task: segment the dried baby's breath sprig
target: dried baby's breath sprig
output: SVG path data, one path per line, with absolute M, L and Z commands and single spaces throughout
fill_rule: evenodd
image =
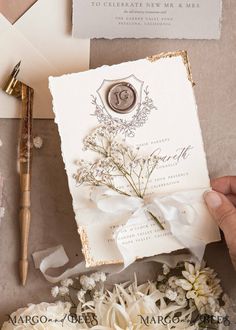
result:
M 84 139 L 84 150 L 89 150 L 95 152 L 99 157 L 95 162 L 88 162 L 81 160 L 77 162 L 78 168 L 77 172 L 74 176 L 78 184 L 88 184 L 94 186 L 103 185 L 119 193 L 126 195 L 134 195 L 142 198 L 145 196 L 150 178 L 158 164 L 158 156 L 156 156 L 154 152 L 147 157 L 141 157 L 139 154 L 139 148 L 135 148 L 130 146 L 123 140 L 118 137 L 116 128 L 111 126 L 100 126 Z M 117 183 L 117 178 L 121 178 L 128 187 L 128 190 L 122 190 Z
M 94 151 L 98 157 L 94 162 L 89 162 L 82 160 L 77 161 L 78 170 L 74 177 L 78 185 L 85 184 L 93 187 L 96 186 L 105 186 L 120 194 L 128 196 L 136 196 L 143 199 L 146 195 L 151 176 L 158 165 L 159 157 L 153 151 L 149 156 L 145 157 L 140 156 L 139 149 L 138 147 L 135 148 L 130 146 L 122 139 L 118 135 L 116 127 L 107 125 L 109 126 L 100 126 L 93 130 L 92 133 L 86 136 L 83 142 L 84 146 L 84 150 Z M 165 229 L 164 228 L 160 221 L 150 212 L 148 213 L 150 217 L 157 222 L 161 229 Z M 121 189 L 121 182 L 123 183 L 123 187 Z
M 51 289 L 51 293 L 52 297 L 56 298 L 59 294 L 59 288 L 60 287 L 56 286 Z
M 95 280 L 90 276 L 91 277 L 84 275 L 82 275 L 80 279 L 80 283 L 83 289 L 83 290 L 88 291 L 90 291 L 95 288 L 96 284 Z

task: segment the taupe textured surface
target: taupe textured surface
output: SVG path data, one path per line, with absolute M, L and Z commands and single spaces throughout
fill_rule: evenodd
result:
M 222 37 L 220 41 L 162 40 L 92 40 L 91 57 L 91 67 L 107 64 L 112 64 L 144 57 L 164 51 L 183 49 L 188 50 L 192 66 L 194 80 L 197 84 L 195 88 L 210 174 L 213 177 L 229 174 L 236 175 L 236 150 L 235 146 L 236 136 L 236 97 L 236 3 L 232 0 L 223 0 L 224 8 Z M 32 195 L 32 218 L 31 235 L 29 245 L 31 252 L 62 243 L 71 259 L 70 266 L 82 259 L 80 242 L 77 234 L 66 177 L 60 151 L 60 143 L 56 125 L 51 121 L 38 121 L 34 124 L 34 131 L 44 139 L 44 147 L 40 150 L 34 150 L 34 157 Z M 6 214 L 0 228 L 0 323 L 6 319 L 6 314 L 30 302 L 48 301 L 50 286 L 34 267 L 31 259 L 30 269 L 27 287 L 23 288 L 19 286 L 17 270 L 18 264 L 18 222 L 19 188 L 16 161 L 18 130 L 18 120 L 0 120 L 0 138 L 3 142 L 3 146 L 0 150 L 0 169 L 5 177 L 5 183 L 4 198 L 6 210 Z M 218 243 L 208 246 L 206 254 L 206 259 L 212 267 L 216 268 L 222 280 L 222 284 L 227 292 L 236 298 L 236 274 L 233 270 L 224 243 Z M 154 265 L 146 265 L 142 270 L 135 268 L 141 279 L 154 277 L 156 269 Z M 130 277 L 135 266 L 118 279 Z

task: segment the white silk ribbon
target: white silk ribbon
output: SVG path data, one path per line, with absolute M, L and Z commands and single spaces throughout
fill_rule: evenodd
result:
M 108 265 L 97 267 L 87 268 L 84 261 L 69 269 L 57 277 L 47 275 L 48 268 L 55 268 L 63 266 L 68 262 L 68 258 L 65 253 L 64 248 L 61 246 L 34 253 L 33 258 L 35 263 L 35 267 L 40 269 L 46 279 L 51 283 L 55 283 L 69 277 L 99 269 L 107 273 L 112 274 L 123 271 L 127 267 L 136 260 L 135 250 L 127 249 L 122 243 L 122 233 L 131 226 L 147 222 L 150 213 L 160 221 L 164 225 L 165 229 L 171 232 L 174 237 L 180 242 L 183 247 L 189 249 L 194 257 L 184 255 L 185 259 L 202 260 L 206 243 L 198 237 L 192 227 L 195 221 L 198 221 L 198 213 L 194 206 L 198 203 L 203 203 L 202 195 L 205 189 L 178 192 L 166 195 L 158 195 L 154 194 L 143 199 L 138 197 L 133 197 L 119 194 L 105 187 L 95 187 L 91 192 L 91 199 L 98 209 L 103 212 L 115 215 L 117 214 L 122 215 L 123 223 L 116 231 L 114 235 L 115 241 L 124 261 L 124 265 Z M 176 260 L 176 256 L 159 255 L 154 257 L 146 258 L 143 262 L 151 261 L 168 263 L 169 260 Z
M 91 272 L 100 271 L 105 272 L 109 277 L 123 270 L 123 267 L 119 265 L 102 265 L 102 266 L 87 268 L 84 260 L 73 267 L 68 269 L 58 276 L 48 275 L 48 270 L 58 268 L 66 265 L 69 261 L 68 257 L 63 246 L 59 245 L 54 247 L 39 251 L 33 253 L 33 258 L 36 269 L 39 269 L 47 281 L 54 284 L 66 279 L 71 278 L 77 275 Z M 153 262 L 161 264 L 165 264 L 171 268 L 175 268 L 179 262 L 183 262 L 185 261 L 192 262 L 196 262 L 196 260 L 193 256 L 189 254 L 185 254 L 171 255 L 163 254 L 151 257 L 140 260 L 137 261 L 137 264 L 141 264 L 146 263 Z
M 150 214 L 160 221 L 165 230 L 169 231 L 180 244 L 185 248 L 189 249 L 192 254 L 200 261 L 202 260 L 206 244 L 203 240 L 198 237 L 192 227 L 195 221 L 198 221 L 198 212 L 194 206 L 198 203 L 203 203 L 202 194 L 207 189 L 200 189 L 176 192 L 171 194 L 160 195 L 154 194 L 148 196 L 143 199 L 138 197 L 128 196 L 119 194 L 105 187 L 94 187 L 91 194 L 91 199 L 96 205 L 98 209 L 104 212 L 116 215 L 117 214 L 124 213 L 122 226 L 115 231 L 114 238 L 118 249 L 121 254 L 124 261 L 124 268 L 125 268 L 136 260 L 135 250 L 131 248 L 126 248 L 122 243 L 122 233 L 129 230 L 129 227 L 138 224 L 146 223 L 150 218 Z
M 52 283 L 56 283 L 73 276 L 76 274 L 82 273 L 86 271 L 85 263 L 84 261 L 76 265 L 75 267 L 67 269 L 64 273 L 59 276 L 52 276 L 47 274 L 47 271 L 52 268 L 56 268 L 61 267 L 65 265 L 69 262 L 69 258 L 66 254 L 63 246 L 60 245 L 55 247 L 33 253 L 33 258 L 35 266 L 36 269 L 40 269 L 40 270 L 48 282 Z

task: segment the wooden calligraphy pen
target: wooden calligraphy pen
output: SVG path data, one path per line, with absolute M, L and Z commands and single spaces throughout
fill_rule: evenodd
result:
M 21 100 L 22 105 L 21 128 L 19 142 L 19 158 L 20 178 L 21 198 L 19 219 L 20 221 L 21 248 L 19 266 L 19 271 L 21 283 L 25 286 L 28 272 L 28 244 L 30 225 L 31 218 L 30 205 L 31 170 L 32 156 L 32 129 L 33 117 L 32 113 L 33 109 L 33 100 L 34 90 L 30 87 L 18 80 L 16 78 L 20 70 L 20 66 L 21 62 L 19 62 L 13 70 L 3 90 L 8 94 L 13 96 Z

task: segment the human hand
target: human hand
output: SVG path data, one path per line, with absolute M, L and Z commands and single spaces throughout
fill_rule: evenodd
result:
M 236 176 L 226 176 L 228 177 L 223 177 L 212 180 L 211 184 L 214 191 L 206 192 L 204 196 L 207 205 L 209 210 L 216 222 L 223 232 L 225 237 L 226 242 L 229 249 L 230 256 L 235 269 L 236 269 Z

